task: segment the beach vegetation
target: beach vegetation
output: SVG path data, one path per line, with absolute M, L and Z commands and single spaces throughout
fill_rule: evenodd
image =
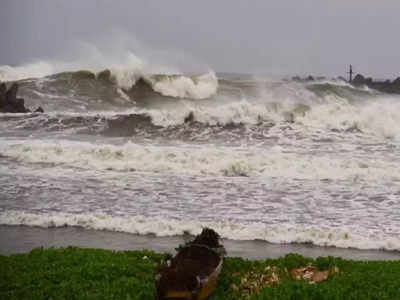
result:
M 0 256 L 0 299 L 154 299 L 156 294 L 155 281 L 158 266 L 166 261 L 167 255 L 145 250 L 141 251 L 117 251 L 97 249 L 86 249 L 70 247 L 58 249 L 35 249 L 28 253 Z M 319 299 L 400 299 L 400 261 L 354 261 L 331 257 L 308 258 L 295 254 L 290 254 L 278 259 L 252 260 L 230 257 L 226 257 L 217 288 L 209 300 L 226 299 Z

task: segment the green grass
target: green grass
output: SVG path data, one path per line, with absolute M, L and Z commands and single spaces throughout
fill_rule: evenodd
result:
M 64 249 L 36 249 L 27 254 L 17 254 L 9 256 L 0 256 L 0 299 L 154 299 L 155 293 L 154 279 L 157 265 L 165 259 L 165 255 L 147 251 L 114 251 L 95 249 L 85 249 L 69 247 Z M 330 257 L 313 260 L 299 255 L 292 254 L 278 259 L 269 259 L 261 261 L 252 261 L 239 258 L 227 258 L 219 281 L 218 288 L 210 299 L 348 299 L 400 299 L 400 261 L 382 262 L 373 262 L 353 261 Z M 293 279 L 288 271 L 294 268 L 311 264 L 323 270 L 339 269 L 339 273 L 330 276 L 329 280 L 321 283 L 311 284 L 305 281 Z M 272 267 L 279 276 L 279 283 L 259 289 L 250 296 L 242 279 L 250 275 L 254 277 L 269 273 Z

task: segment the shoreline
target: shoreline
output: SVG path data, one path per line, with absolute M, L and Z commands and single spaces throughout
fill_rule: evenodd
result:
M 48 228 L 0 225 L 0 255 L 8 255 L 16 253 L 26 253 L 37 248 L 62 248 L 70 246 L 86 248 L 95 248 L 113 250 L 141 250 L 145 249 L 161 253 L 174 252 L 174 249 L 192 238 L 192 236 L 182 236 L 158 237 L 151 235 L 138 235 L 118 232 L 104 231 L 88 230 L 76 227 Z M 365 261 L 392 260 L 400 260 L 400 251 L 369 250 L 349 249 L 329 247 L 322 247 L 309 244 L 274 244 L 263 241 L 239 241 L 223 239 L 223 243 L 227 250 L 228 256 L 256 260 L 281 257 L 291 253 L 294 253 L 313 258 L 331 256 L 345 259 Z

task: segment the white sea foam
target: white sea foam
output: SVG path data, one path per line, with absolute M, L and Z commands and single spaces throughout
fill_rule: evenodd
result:
M 354 228 L 326 228 L 322 229 L 314 226 L 307 227 L 299 224 L 271 225 L 257 223 L 223 222 L 205 222 L 190 220 L 178 220 L 158 218 L 150 218 L 142 216 L 112 216 L 101 214 L 81 214 L 51 213 L 37 214 L 15 211 L 2 211 L 0 215 L 0 225 L 22 225 L 48 228 L 70 226 L 75 226 L 87 229 L 114 231 L 143 235 L 152 234 L 159 236 L 169 236 L 182 235 L 187 233 L 195 235 L 200 233 L 203 227 L 210 227 L 217 231 L 224 238 L 235 240 L 261 240 L 277 244 L 292 243 L 310 243 L 320 246 L 331 246 L 343 248 L 400 250 L 400 239 L 394 236 L 380 235 L 366 230 L 360 231 Z
M 201 99 L 208 98 L 216 93 L 218 85 L 218 80 L 214 72 L 210 72 L 200 76 L 193 77 L 183 76 L 164 76 L 160 77 L 150 76 L 147 77 L 152 84 L 152 88 L 157 92 L 163 95 L 178 98 L 182 98 Z
M 273 107 L 262 104 L 254 104 L 244 99 L 243 100 L 221 104 L 215 103 L 215 105 L 197 105 L 197 103 L 185 103 L 174 109 L 173 111 L 160 109 L 139 109 L 134 112 L 147 114 L 152 117 L 152 121 L 155 125 L 164 126 L 164 127 L 169 126 L 183 124 L 186 117 L 191 113 L 193 114 L 195 120 L 204 124 L 212 125 L 243 124 L 257 124 L 263 121 L 280 123 L 279 122 L 285 121 L 285 114 L 276 111 Z
M 331 97 L 327 103 L 314 105 L 304 114 L 296 117 L 296 122 L 306 125 L 311 128 L 318 128 L 332 130 L 332 129 L 343 130 L 359 130 L 362 132 L 385 138 L 400 139 L 400 105 L 399 98 L 387 96 L 382 96 L 377 99 L 365 101 L 361 103 L 350 104 L 347 100 L 337 97 Z
M 166 173 L 198 175 L 273 177 L 291 179 L 299 179 L 322 180 L 326 179 L 358 181 L 363 180 L 377 181 L 388 180 L 400 180 L 400 169 L 392 158 L 378 157 L 371 158 L 357 157 L 352 153 L 335 154 L 327 153 L 320 154 L 284 153 L 280 147 L 276 147 L 268 149 L 256 147 L 237 148 L 229 147 L 187 146 L 183 147 L 140 145 L 129 142 L 123 145 L 118 146 L 106 144 L 93 144 L 84 142 L 66 141 L 44 141 L 25 142 L 3 141 L 0 146 L 0 154 L 27 163 L 45 163 L 90 169 Z
M 289 121 L 296 125 L 304 126 L 304 133 L 321 130 L 325 132 L 335 131 L 357 131 L 377 137 L 400 140 L 400 98 L 395 96 L 382 95 L 360 102 L 351 102 L 347 99 L 334 95 L 327 95 L 322 98 L 317 98 L 308 92 L 300 93 L 302 88 L 298 86 L 298 92 L 295 96 L 291 95 L 292 91 L 288 91 L 289 95 L 279 95 L 280 98 L 273 98 L 273 95 L 264 95 L 256 102 L 245 99 L 234 101 L 221 101 L 220 96 L 217 102 L 212 105 L 183 104 L 172 111 L 166 110 L 143 110 L 139 111 L 149 114 L 155 124 L 163 126 L 182 124 L 188 113 L 192 112 L 195 120 L 205 124 L 213 125 L 240 124 L 257 124 L 261 122 L 271 122 L 277 124 Z

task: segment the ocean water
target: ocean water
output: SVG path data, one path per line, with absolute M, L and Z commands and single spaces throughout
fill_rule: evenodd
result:
M 235 241 L 265 241 L 276 245 L 301 244 L 342 248 L 400 251 L 400 96 L 384 94 L 365 88 L 356 88 L 342 81 L 326 80 L 299 82 L 283 78 L 258 77 L 240 74 L 217 74 L 211 71 L 204 74 L 148 73 L 141 71 L 110 68 L 110 75 L 99 76 L 98 70 L 62 72 L 40 65 L 24 67 L 0 67 L 0 81 L 19 82 L 19 94 L 31 109 L 40 105 L 46 110 L 45 114 L 0 114 L 0 225 L 49 228 L 70 227 L 105 232 L 116 232 L 141 236 L 176 237 L 199 233 L 205 225 L 214 228 L 223 238 Z

